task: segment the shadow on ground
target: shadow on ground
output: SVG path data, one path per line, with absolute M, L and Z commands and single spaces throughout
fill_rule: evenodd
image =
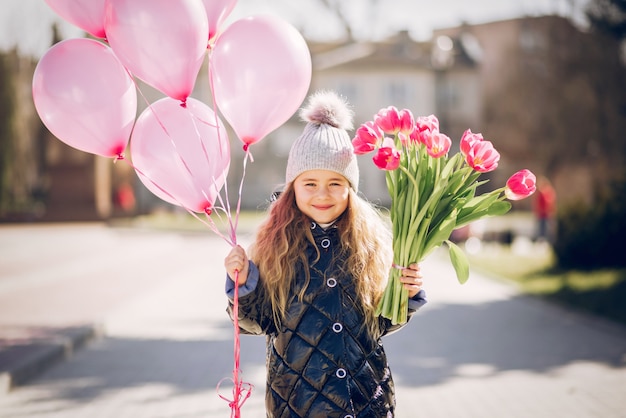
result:
M 615 368 L 625 368 L 624 355 L 626 351 L 626 331 L 622 327 L 602 322 L 597 322 L 557 307 L 541 306 L 542 301 L 520 296 L 511 299 L 474 305 L 442 304 L 422 309 L 404 329 L 383 339 L 396 383 L 405 386 L 418 387 L 442 383 L 470 367 L 479 372 L 488 375 L 510 370 L 523 370 L 542 373 L 579 361 L 597 362 Z M 53 368 L 30 384 L 53 387 L 44 397 L 30 401 L 41 402 L 59 398 L 72 402 L 89 402 L 109 392 L 147 385 L 163 385 L 169 388 L 167 396 L 215 389 L 220 379 L 232 377 L 233 357 L 232 327 L 229 321 L 206 324 L 224 338 L 198 340 L 104 338 L 92 344 L 69 361 Z M 242 336 L 241 366 L 244 380 L 253 379 L 261 383 L 255 392 L 264 393 L 265 338 L 256 336 Z
M 541 374 L 577 362 L 594 362 L 616 368 L 626 368 L 626 328 L 618 324 L 580 314 L 528 296 L 517 296 L 510 299 L 472 305 L 445 304 L 418 312 L 406 328 L 388 337 L 385 344 L 396 380 L 404 385 L 417 386 L 437 384 L 456 376 L 471 366 L 481 377 L 511 370 L 524 370 Z

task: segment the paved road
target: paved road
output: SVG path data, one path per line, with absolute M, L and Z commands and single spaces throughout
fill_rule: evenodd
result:
M 104 334 L 64 361 L 53 366 L 38 377 L 0 397 L 0 417 L 92 418 L 103 417 L 162 418 L 229 417 L 231 409 L 217 394 L 217 383 L 231 375 L 233 355 L 232 327 L 224 311 L 222 260 L 229 246 L 210 232 L 197 234 L 114 228 L 98 224 L 0 226 L 0 340 L 18 332 L 99 323 Z M 575 313 L 517 294 L 511 286 L 473 273 L 467 285 L 458 285 L 446 260 L 436 253 L 423 266 L 430 301 L 406 328 L 384 340 L 397 386 L 398 417 L 460 418 L 543 417 L 549 418 L 626 417 L 626 328 Z M 243 336 L 242 341 L 242 377 L 256 387 L 241 411 L 243 417 L 263 417 L 264 365 L 264 338 Z M 238 239 L 245 245 L 250 237 L 242 233 Z

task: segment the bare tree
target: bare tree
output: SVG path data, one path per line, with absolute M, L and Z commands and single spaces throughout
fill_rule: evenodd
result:
M 343 0 L 319 0 L 320 4 L 321 4 L 340 21 L 346 33 L 347 39 L 349 41 L 354 41 L 354 28 L 349 16 L 350 7 L 354 7 L 355 3 Z M 380 1 L 381 0 L 363 0 L 359 3 L 359 7 L 366 12 L 371 11 L 376 9 Z
M 592 0 L 586 10 L 586 15 L 592 27 L 598 30 L 608 34 L 617 39 L 622 40 L 626 38 L 626 0 Z

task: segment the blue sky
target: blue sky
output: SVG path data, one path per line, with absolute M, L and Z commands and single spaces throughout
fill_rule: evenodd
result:
M 462 23 L 480 23 L 528 15 L 559 14 L 565 15 L 580 14 L 581 6 L 586 0 L 383 0 L 342 0 L 354 29 L 354 35 L 359 39 L 380 39 L 402 29 L 408 30 L 415 39 L 422 40 L 428 39 L 433 29 L 458 25 Z M 1 0 L 0 17 L 0 50 L 6 50 L 17 46 L 22 53 L 39 57 L 49 48 L 51 37 L 50 25 L 55 21 L 60 22 L 62 37 L 81 37 L 82 32 L 56 15 L 43 0 Z M 227 24 L 239 18 L 259 13 L 269 13 L 278 15 L 296 26 L 306 37 L 317 40 L 330 40 L 340 35 L 338 22 L 320 8 L 318 0 L 239 0 Z

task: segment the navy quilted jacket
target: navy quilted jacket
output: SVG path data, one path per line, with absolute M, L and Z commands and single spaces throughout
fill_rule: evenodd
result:
M 339 267 L 343 261 L 334 257 L 339 249 L 338 229 L 332 227 L 325 231 L 312 222 L 312 233 L 321 255 L 319 260 L 313 264 L 317 252 L 311 244 L 308 249 L 311 279 L 302 301 L 294 297 L 288 306 L 286 318 L 277 330 L 262 284 L 257 286 L 258 270 L 251 262 L 248 282 L 240 289 L 239 308 L 239 324 L 243 333 L 267 335 L 267 375 L 266 398 L 267 417 L 297 417 L 325 418 L 334 417 L 393 417 L 395 404 L 393 381 L 381 341 L 371 336 L 364 326 L 364 316 L 352 277 L 342 274 Z M 291 293 L 296 296 L 306 280 L 303 270 L 293 282 Z M 410 303 L 409 316 L 426 301 L 421 291 Z M 382 334 L 387 334 L 399 328 L 381 317 Z M 233 281 L 227 280 L 227 293 L 232 293 Z M 232 319 L 232 302 L 228 310 Z

